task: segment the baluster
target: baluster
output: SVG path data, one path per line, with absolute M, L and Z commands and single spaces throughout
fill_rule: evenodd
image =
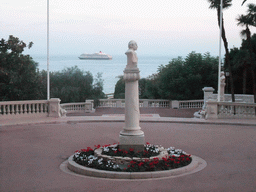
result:
M 31 112 L 31 104 L 28 104 L 28 108 L 27 113 L 30 114 Z
M 13 111 L 16 116 L 18 113 L 18 105 L 16 104 L 12 107 L 14 107 Z
M 3 115 L 6 115 L 6 107 L 7 106 L 3 105 Z
M 39 103 L 36 103 L 35 106 L 36 111 L 34 112 L 39 113 Z
M 7 105 L 7 115 L 11 114 L 10 113 L 10 105 Z
M 43 113 L 43 105 L 45 104 L 41 103 L 40 106 L 40 112 Z

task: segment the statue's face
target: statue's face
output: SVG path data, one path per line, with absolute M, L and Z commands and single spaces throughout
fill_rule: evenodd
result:
M 137 50 L 138 47 L 136 42 L 134 41 L 130 41 L 128 46 L 129 48 L 130 49 Z
M 135 51 L 136 49 L 137 51 L 138 45 L 137 47 L 137 43 L 134 43 L 133 47 Z

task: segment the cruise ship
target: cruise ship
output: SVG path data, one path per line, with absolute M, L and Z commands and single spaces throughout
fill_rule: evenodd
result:
M 86 54 L 82 54 L 77 58 L 81 59 L 86 60 L 111 60 L 112 58 L 113 57 L 107 54 L 101 52 L 101 51 L 98 53 L 90 54 L 88 54 L 84 53 Z

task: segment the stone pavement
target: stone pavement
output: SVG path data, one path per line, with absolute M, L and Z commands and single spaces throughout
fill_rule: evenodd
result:
M 0 192 L 13 191 L 106 191 L 255 191 L 256 185 L 256 144 L 255 140 L 256 136 L 256 125 L 255 120 L 223 120 L 213 121 L 188 118 L 166 117 L 154 118 L 156 117 L 142 117 L 140 125 L 145 134 L 146 141 L 155 144 L 160 144 L 165 147 L 173 146 L 204 159 L 207 163 L 207 167 L 196 173 L 180 177 L 143 180 L 121 180 L 105 179 L 71 175 L 60 170 L 59 166 L 76 150 L 100 144 L 110 144 L 118 142 L 120 131 L 124 125 L 124 117 L 120 116 L 103 117 L 99 116 L 71 116 L 57 119 L 53 118 L 38 119 L 30 120 L 28 119 L 10 122 L 4 122 L 0 120 Z

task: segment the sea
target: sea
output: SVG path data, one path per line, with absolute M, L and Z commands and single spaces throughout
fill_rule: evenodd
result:
M 104 85 L 103 86 L 103 93 L 108 94 L 114 93 L 115 85 L 119 78 L 117 77 L 122 75 L 127 63 L 127 57 L 124 53 L 124 55 L 113 55 L 113 60 L 81 60 L 77 57 L 80 55 L 51 55 L 49 58 L 49 71 L 52 72 L 61 71 L 66 68 L 77 66 L 80 70 L 85 71 L 89 71 L 95 78 L 97 74 L 101 72 Z M 160 65 L 167 65 L 171 61 L 174 56 L 138 56 L 138 66 L 140 73 L 141 78 L 145 78 L 153 74 L 157 73 L 157 70 Z M 43 70 L 47 70 L 47 59 L 46 55 L 31 55 L 34 61 L 38 63 L 38 67 L 40 71 Z

